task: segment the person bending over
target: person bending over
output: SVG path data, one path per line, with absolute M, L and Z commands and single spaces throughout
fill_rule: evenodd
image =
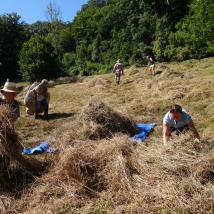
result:
M 177 105 L 173 105 L 170 110 L 166 113 L 163 119 L 163 141 L 164 145 L 168 145 L 167 144 L 172 132 L 175 131 L 177 136 L 189 130 L 192 131 L 193 134 L 196 139 L 200 140 L 200 137 L 197 130 L 194 125 L 193 121 L 191 117 L 181 106 L 176 104 Z

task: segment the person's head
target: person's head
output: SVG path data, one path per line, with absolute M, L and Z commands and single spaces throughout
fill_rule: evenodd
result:
M 14 100 L 16 95 L 17 95 L 17 93 L 16 84 L 12 82 L 8 82 L 10 81 L 8 79 L 7 81 L 4 85 L 3 89 L 0 90 L 6 101 L 6 102 L 10 102 Z
M 40 82 L 46 86 L 48 85 L 48 80 L 44 79 Z
M 171 106 L 170 112 L 174 120 L 177 121 L 181 120 L 182 114 L 182 107 L 180 105 L 174 104 L 176 105 Z

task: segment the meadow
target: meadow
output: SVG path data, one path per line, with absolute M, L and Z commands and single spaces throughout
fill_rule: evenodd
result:
M 34 156 L 40 161 L 49 163 L 45 172 L 38 176 L 33 176 L 23 172 L 17 174 L 16 179 L 8 180 L 10 188 L 1 187 L 0 200 L 0 213 L 139 213 L 160 213 L 164 214 L 173 213 L 205 213 L 210 214 L 214 212 L 214 98 L 214 57 L 200 60 L 190 60 L 178 63 L 158 63 L 155 76 L 149 75 L 147 67 L 138 67 L 134 66 L 127 68 L 119 86 L 115 84 L 113 73 L 86 77 L 66 78 L 56 81 L 50 81 L 49 91 L 51 95 L 49 120 L 34 120 L 34 117 L 26 115 L 23 100 L 27 83 L 19 83 L 20 92 L 17 98 L 21 104 L 21 116 L 14 126 L 24 147 L 31 147 L 48 140 L 58 151 L 52 154 L 45 154 Z M 180 104 L 190 113 L 201 137 L 201 142 L 195 142 L 190 132 L 180 137 L 173 136 L 168 146 L 164 146 L 162 140 L 162 118 L 171 105 L 176 103 Z M 156 123 L 157 125 L 144 143 L 134 143 L 130 141 L 130 129 L 125 132 L 116 125 L 119 121 L 122 128 L 128 119 L 132 123 Z M 103 116 L 105 122 L 99 122 L 95 115 Z M 17 169 L 22 167 L 14 163 L 12 167 Z

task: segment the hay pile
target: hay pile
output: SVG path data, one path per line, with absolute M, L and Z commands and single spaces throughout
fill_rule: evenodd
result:
M 107 105 L 100 101 L 91 101 L 90 103 L 83 108 L 82 112 L 80 117 L 82 122 L 82 131 L 85 136 L 92 140 L 110 137 L 112 137 L 114 133 L 120 132 L 128 135 L 131 136 L 138 132 L 135 126 L 135 122 L 128 117 L 123 115 L 120 113 L 107 106 Z
M 111 81 L 107 79 L 98 77 L 94 77 L 94 78 L 89 80 L 87 83 L 88 87 L 91 88 L 95 87 L 98 88 L 96 87 L 100 88 L 98 87 L 105 89 L 105 88 L 109 88 L 111 83 Z
M 166 213 L 212 213 L 213 209 L 213 198 L 214 194 L 213 183 L 214 179 L 213 174 L 213 142 L 194 143 L 189 135 L 185 135 L 169 147 L 166 148 L 157 143 L 147 146 L 143 144 L 136 146 L 129 142 L 126 135 L 119 135 L 109 140 L 104 139 L 99 141 L 80 141 L 59 154 L 59 157 L 51 171 L 42 178 L 37 184 L 35 189 L 31 190 L 29 194 L 24 197 L 20 209 L 24 208 L 28 203 L 35 213 L 47 212 L 76 213 L 101 213 L 105 212 L 112 213 L 161 213 L 162 210 Z
M 42 171 L 44 170 L 44 164 L 39 161 L 35 159 L 29 158 L 20 154 L 23 149 L 22 145 L 19 138 L 14 129 L 13 126 L 10 121 L 10 116 L 11 112 L 9 107 L 5 105 L 0 105 L 0 144 L 1 160 L 1 164 L 2 166 L 1 171 L 7 170 L 5 169 L 9 167 L 10 160 L 14 160 L 15 161 L 22 167 L 26 170 L 33 174 L 37 174 Z
M 138 174 L 142 171 L 142 167 L 139 163 L 135 153 L 133 145 L 128 140 L 126 136 L 119 136 L 109 141 L 106 140 L 95 143 L 93 142 L 84 142 L 76 144 L 72 147 L 67 150 L 62 152 L 59 156 L 59 160 L 57 164 L 56 172 L 60 178 L 72 179 L 76 181 L 81 184 L 78 188 L 78 192 L 88 192 L 92 194 L 104 191 L 115 192 L 122 191 L 126 192 L 132 190 L 133 182 L 133 175 Z

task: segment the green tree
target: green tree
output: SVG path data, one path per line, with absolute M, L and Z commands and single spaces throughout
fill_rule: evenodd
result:
M 20 53 L 19 61 L 20 69 L 22 75 L 24 79 L 31 82 L 34 81 L 44 79 L 42 78 L 51 79 L 56 78 L 59 74 L 59 68 L 54 50 L 50 43 L 49 43 L 42 37 L 38 36 L 34 36 L 30 38 L 30 40 L 25 42 Z
M 20 16 L 15 13 L 9 13 L 11 14 L 7 14 L 0 16 L 0 63 L 1 61 L 0 72 L 1 80 L 8 78 L 12 79 L 16 79 L 20 77 L 18 71 L 19 69 L 17 61 L 18 61 L 18 55 L 22 45 L 26 37 L 25 34 L 24 23 L 20 22 Z
M 188 15 L 180 22 L 176 25 L 177 31 L 176 33 L 171 33 L 169 39 L 170 44 L 168 47 L 168 53 L 171 57 L 174 53 L 175 58 L 183 59 L 190 57 L 202 57 L 209 56 L 214 54 L 214 12 L 213 14 L 214 8 L 214 4 L 213 0 L 194 0 L 190 6 L 190 10 Z

